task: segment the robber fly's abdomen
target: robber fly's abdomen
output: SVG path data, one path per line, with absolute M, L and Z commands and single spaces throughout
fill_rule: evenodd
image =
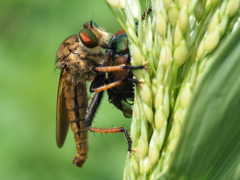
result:
M 85 119 L 88 103 L 88 98 L 86 90 L 86 85 L 84 84 L 80 84 L 82 85 L 75 85 L 66 87 L 65 90 L 66 105 L 68 112 L 68 118 L 70 122 L 72 131 L 74 132 L 74 138 L 76 142 L 76 148 L 77 152 L 76 156 L 73 160 L 73 163 L 80 167 L 82 166 L 84 162 L 87 158 L 88 148 L 88 144 L 87 140 L 88 136 L 88 129 L 86 126 Z

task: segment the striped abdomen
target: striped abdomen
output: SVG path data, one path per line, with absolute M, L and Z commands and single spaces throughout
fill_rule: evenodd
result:
M 85 119 L 88 103 L 88 98 L 86 90 L 86 85 L 84 84 L 78 84 L 76 85 L 68 86 L 64 88 L 64 95 L 66 102 L 67 113 L 68 119 L 70 122 L 72 131 L 74 132 L 74 138 L 76 142 L 76 148 L 77 152 L 76 156 L 73 160 L 73 163 L 77 165 L 79 167 L 81 167 L 87 158 L 88 148 L 88 144 L 87 140 L 88 136 L 88 129 L 86 126 Z

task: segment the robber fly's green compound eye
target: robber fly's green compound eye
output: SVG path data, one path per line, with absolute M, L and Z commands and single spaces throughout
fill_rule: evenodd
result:
M 82 42 L 85 46 L 89 48 L 93 48 L 97 46 L 98 46 L 98 40 L 94 33 L 91 30 L 87 29 L 82 29 L 81 31 L 80 29 L 79 36 Z

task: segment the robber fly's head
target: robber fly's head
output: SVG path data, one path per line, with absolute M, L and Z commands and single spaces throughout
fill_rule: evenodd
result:
M 83 29 L 80 30 L 79 35 L 81 41 L 84 46 L 91 49 L 94 48 L 99 47 L 106 48 L 107 46 L 107 41 L 109 37 L 109 34 L 102 29 L 100 27 L 98 24 L 92 21 L 91 21 L 84 23 L 83 28 Z

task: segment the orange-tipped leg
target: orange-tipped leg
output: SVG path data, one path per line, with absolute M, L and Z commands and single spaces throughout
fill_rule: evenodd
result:
M 91 89 L 92 92 L 98 92 L 106 90 L 114 87 L 119 85 L 123 83 L 123 80 L 120 80 L 116 81 L 112 83 L 105 85 L 99 87 L 94 89 Z
M 144 69 L 148 71 L 149 70 L 151 69 L 149 67 L 145 67 L 148 63 L 148 61 L 147 61 L 142 64 L 144 65 L 136 66 L 131 66 L 123 64 L 116 66 L 102 66 L 94 67 L 94 70 L 98 71 L 107 72 L 118 71 L 127 70 L 125 69 L 133 70 Z
M 128 132 L 125 128 L 126 127 L 122 127 L 108 128 L 104 129 L 98 128 L 88 127 L 89 130 L 93 132 L 102 133 L 114 133 L 123 132 L 125 137 L 128 144 L 128 150 L 129 152 L 134 151 L 136 150 L 134 149 L 132 149 L 132 141 Z
M 110 89 L 119 85 L 127 81 L 130 82 L 131 82 L 139 86 L 139 88 L 143 88 L 139 85 L 142 83 L 144 83 L 144 80 L 140 80 L 140 81 L 135 79 L 129 78 L 123 78 L 123 79 L 116 81 L 112 83 L 108 84 L 95 88 L 91 88 L 91 90 L 89 91 L 94 92 L 100 92 L 105 90 Z

